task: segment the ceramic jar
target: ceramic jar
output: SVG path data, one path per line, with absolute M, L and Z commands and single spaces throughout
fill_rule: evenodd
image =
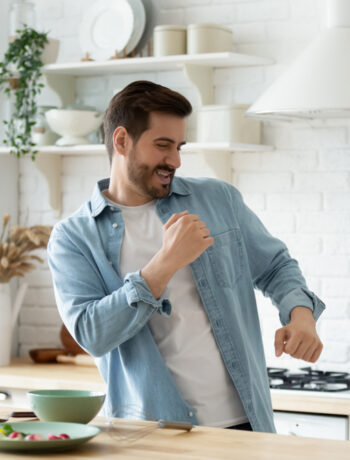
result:
M 186 54 L 186 27 L 178 25 L 162 25 L 154 27 L 153 44 L 153 54 L 158 57 L 161 56 Z
M 197 142 L 218 142 L 235 143 L 260 144 L 260 121 L 245 118 L 244 115 L 249 106 L 247 105 L 229 104 L 231 105 L 211 105 L 203 106 L 198 110 L 197 129 Z
M 187 33 L 187 53 L 190 54 L 204 53 L 227 52 L 232 51 L 232 30 L 226 27 L 215 24 L 192 24 L 188 26 Z

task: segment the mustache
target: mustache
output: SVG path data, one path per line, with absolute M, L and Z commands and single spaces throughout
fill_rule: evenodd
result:
M 166 171 L 170 173 L 174 173 L 175 171 L 175 169 L 173 168 L 168 167 L 170 166 L 164 165 L 158 165 L 154 170 L 155 172 L 158 168 L 159 169 Z

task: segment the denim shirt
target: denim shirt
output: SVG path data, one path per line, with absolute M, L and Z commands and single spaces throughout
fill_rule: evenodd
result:
M 106 415 L 128 416 L 128 410 L 123 411 L 122 406 L 135 405 L 155 419 L 182 420 L 198 424 L 195 409 L 184 400 L 171 375 L 148 327 L 148 322 L 153 314 L 171 316 L 171 302 L 165 298 L 155 299 L 139 271 L 127 274 L 122 280 L 119 265 L 124 229 L 122 214 L 117 205 L 111 206 L 101 192 L 109 187 L 109 179 L 103 179 L 96 184 L 91 200 L 81 206 L 74 214 L 55 225 L 48 244 L 48 257 L 58 309 L 63 321 L 74 338 L 88 353 L 95 357 L 100 372 L 107 385 L 107 395 L 104 410 Z M 278 239 L 272 237 L 254 213 L 244 204 L 240 192 L 232 185 L 213 179 L 194 179 L 174 177 L 168 197 L 157 200 L 156 209 L 161 220 L 164 224 L 172 214 L 185 210 L 198 215 L 206 224 L 215 242 L 190 265 L 195 283 L 211 325 L 216 342 L 229 375 L 236 388 L 254 431 L 274 432 L 273 414 L 263 346 L 254 289 L 258 288 L 270 298 L 279 311 L 281 323 L 285 326 L 290 320 L 290 312 L 293 307 L 301 305 L 311 309 L 316 320 L 326 306 L 307 287 L 296 260 L 291 258 L 285 245 Z

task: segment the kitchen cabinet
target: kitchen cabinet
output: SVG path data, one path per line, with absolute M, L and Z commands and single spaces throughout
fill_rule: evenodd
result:
M 182 69 L 188 79 L 198 92 L 201 104 L 214 104 L 213 72 L 217 68 L 259 66 L 273 64 L 272 59 L 230 52 L 189 55 L 181 55 L 157 57 L 140 57 L 119 59 L 104 61 L 61 63 L 50 64 L 43 67 L 44 78 L 48 86 L 55 91 L 63 107 L 75 104 L 75 83 L 76 77 L 100 76 L 104 77 L 113 74 L 133 73 L 138 74 L 149 71 L 169 71 Z M 49 146 L 40 148 L 35 164 L 47 182 L 49 190 L 49 205 L 60 213 L 61 207 L 61 164 L 63 155 L 106 155 L 105 145 L 81 145 L 83 146 L 63 147 Z M 204 175 L 210 175 L 231 182 L 231 153 L 235 151 L 258 151 L 271 150 L 271 146 L 260 145 L 238 144 L 210 143 L 206 144 L 193 142 L 189 142 L 182 151 L 189 156 L 195 152 L 200 164 L 204 165 Z M 0 147 L 0 154 L 8 154 L 9 148 Z M 206 173 L 209 169 L 210 173 Z
M 293 412 L 285 412 L 275 411 L 274 414 L 275 427 L 278 434 L 282 434 L 303 437 L 310 437 L 322 439 L 343 440 L 348 440 L 349 426 L 349 420 L 347 416 L 333 415 L 329 415 L 309 414 Z
M 275 420 L 277 432 L 283 434 L 290 434 L 296 436 L 310 436 L 317 437 L 321 436 L 330 439 L 339 439 L 350 440 L 350 392 L 336 392 L 332 393 L 288 390 L 281 390 L 271 389 L 271 395 L 273 408 L 275 412 Z

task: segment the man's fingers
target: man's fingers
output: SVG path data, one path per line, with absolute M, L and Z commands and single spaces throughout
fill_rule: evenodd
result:
M 315 362 L 317 361 L 321 354 L 323 347 L 322 342 L 316 349 L 311 357 L 309 361 L 314 363 Z
M 294 357 L 296 357 L 295 355 L 301 350 L 298 350 L 298 349 L 302 343 L 300 339 L 295 336 L 291 336 L 287 343 L 285 344 L 284 349 L 285 353 L 289 354 Z
M 181 217 L 189 213 L 189 211 L 187 210 L 183 211 L 182 212 L 173 214 L 164 225 L 164 228 L 167 229 L 173 224 Z
M 275 350 L 275 354 L 277 357 L 281 356 L 284 350 L 284 342 L 286 338 L 286 330 L 283 326 L 283 328 L 278 329 L 275 334 L 275 344 L 274 342 Z

